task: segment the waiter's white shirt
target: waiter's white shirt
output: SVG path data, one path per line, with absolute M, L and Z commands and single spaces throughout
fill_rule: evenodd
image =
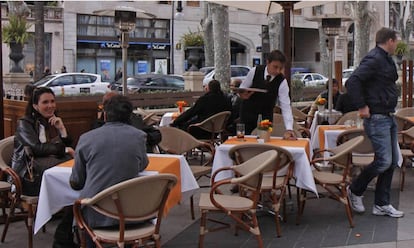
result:
M 285 126 L 287 130 L 293 130 L 293 118 L 290 99 L 289 94 L 289 87 L 286 79 L 284 79 L 281 83 L 278 92 L 278 99 L 279 105 L 282 111 L 282 114 Z M 241 84 L 239 88 L 249 88 L 252 86 L 255 73 L 256 67 L 253 67 L 249 72 L 246 77 L 244 81 Z M 268 74 L 267 67 L 266 65 L 264 72 L 264 80 L 266 80 L 267 74 L 271 76 L 270 82 L 271 81 L 275 78 L 275 76 Z

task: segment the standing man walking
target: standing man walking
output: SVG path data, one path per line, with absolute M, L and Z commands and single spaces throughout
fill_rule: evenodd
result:
M 393 115 L 398 99 L 398 91 L 395 83 L 398 78 L 396 67 L 391 55 L 394 53 L 397 43 L 396 31 L 386 28 L 381 28 L 376 34 L 376 47 L 369 52 L 363 59 L 358 67 L 347 81 L 349 92 L 352 100 L 359 111 L 359 115 L 364 121 L 364 128 L 373 146 L 375 153 L 374 161 L 362 171 L 360 175 L 354 179 L 348 190 L 348 194 L 351 206 L 354 211 L 362 214 L 365 210 L 362 200 L 362 196 L 367 187 L 368 183 L 373 179 L 378 176 L 375 192 L 375 200 L 372 212 L 375 215 L 386 215 L 392 217 L 402 217 L 404 213 L 394 208 L 390 203 L 391 184 L 394 170 L 398 162 L 398 154 L 397 127 L 395 119 Z
M 259 114 L 261 114 L 263 119 L 267 119 L 273 122 L 273 110 L 277 100 L 279 101 L 286 129 L 284 136 L 285 139 L 297 139 L 293 131 L 293 117 L 290 104 L 289 89 L 288 83 L 283 74 L 284 67 L 286 59 L 283 53 L 278 50 L 273 50 L 268 56 L 266 66 L 263 65 L 259 65 L 251 69 L 245 79 L 240 86 L 239 94 L 242 99 L 240 110 L 240 122 L 245 124 L 246 133 L 249 134 L 257 127 L 257 122 Z M 249 91 L 249 89 L 243 90 L 245 88 L 256 88 L 265 90 L 265 93 L 259 92 Z

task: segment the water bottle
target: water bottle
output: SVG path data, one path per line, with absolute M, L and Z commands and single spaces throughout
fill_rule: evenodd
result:
M 257 127 L 259 127 L 259 126 L 262 121 L 262 114 L 259 114 L 258 116 L 257 123 Z

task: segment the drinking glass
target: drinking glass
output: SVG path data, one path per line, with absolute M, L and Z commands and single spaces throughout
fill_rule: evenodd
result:
M 242 140 L 244 140 L 245 130 L 245 124 L 241 123 L 238 123 L 236 127 L 236 131 L 237 139 Z

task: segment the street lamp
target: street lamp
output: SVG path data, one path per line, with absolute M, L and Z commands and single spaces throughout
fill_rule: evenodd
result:
M 121 6 L 114 9 L 106 9 L 94 11 L 93 13 L 98 15 L 105 16 L 114 16 L 114 26 L 121 31 L 121 35 L 120 39 L 122 51 L 122 60 L 123 64 L 122 75 L 123 95 L 128 95 L 127 82 L 127 51 L 129 39 L 129 33 L 135 29 L 136 21 L 136 17 L 149 18 L 155 18 L 155 16 L 142 10 L 129 7 L 125 6 Z

